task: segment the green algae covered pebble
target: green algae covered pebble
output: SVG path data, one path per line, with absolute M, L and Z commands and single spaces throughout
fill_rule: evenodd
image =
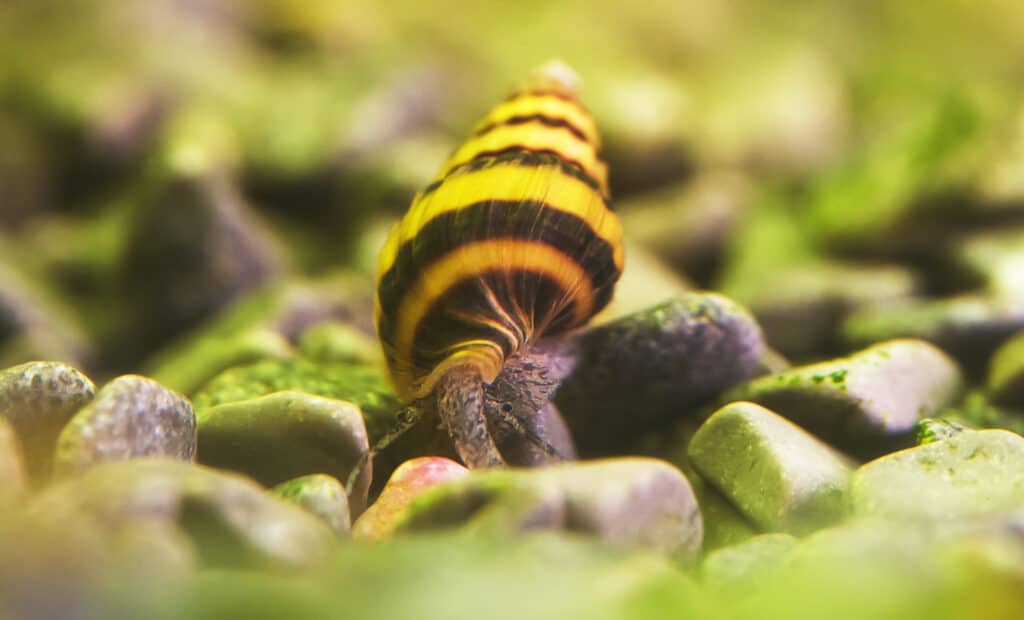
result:
M 959 368 L 951 358 L 929 343 L 917 340 L 894 340 L 875 345 L 847 357 L 805 366 L 795 367 L 774 375 L 758 378 L 731 392 L 728 396 L 731 400 L 748 400 L 762 405 L 793 421 L 832 445 L 855 454 L 877 455 L 911 443 L 913 429 L 919 419 L 937 414 L 961 393 L 963 382 Z
M 102 462 L 147 457 L 159 457 L 190 461 L 194 459 L 196 448 L 196 418 L 190 403 L 182 396 L 145 377 L 134 375 L 124 375 L 107 383 L 96 395 L 95 399 L 76 414 L 65 427 L 58 438 L 55 462 L 55 471 L 62 474 L 75 473 Z
M 283 482 L 273 488 L 272 492 L 283 499 L 293 502 L 319 518 L 340 537 L 348 537 L 351 527 L 348 500 L 344 485 L 334 477 L 323 474 L 311 474 Z
M 348 500 L 353 512 L 360 512 L 365 506 L 372 468 L 366 460 L 369 448 L 366 430 L 359 407 L 351 403 L 294 391 L 283 391 L 251 399 L 227 403 L 202 410 L 198 417 L 200 449 L 197 460 L 210 466 L 242 472 L 269 487 L 299 476 L 321 473 L 346 481 L 351 473 L 361 466 Z
M 854 514 L 860 516 L 875 516 L 893 519 L 942 519 L 1024 506 L 1024 437 L 1002 430 L 979 431 L 964 431 L 946 439 L 887 455 L 864 465 L 853 475 L 851 486 L 851 506 Z
M 690 442 L 688 454 L 698 472 L 755 523 L 765 530 L 804 533 L 832 523 L 843 516 L 850 468 L 845 458 L 788 420 L 756 404 L 740 402 L 719 409 L 700 428 Z
M 723 585 L 734 584 L 756 578 L 777 566 L 787 557 L 797 544 L 797 539 L 789 534 L 779 533 L 770 533 L 756 536 L 739 544 L 716 550 L 705 557 L 700 567 L 700 573 L 704 583 Z
M 378 367 L 352 364 L 318 363 L 302 359 L 282 359 L 278 360 L 265 360 L 229 369 L 213 378 L 193 399 L 198 413 L 217 405 L 255 398 L 280 391 L 296 391 L 326 398 L 348 401 L 358 406 L 362 412 L 371 441 L 375 441 L 393 428 L 399 406 L 397 398 Z
M 383 362 L 381 349 L 378 341 L 352 325 L 339 322 L 325 322 L 311 327 L 303 332 L 299 340 L 298 347 L 300 353 L 313 360 L 324 362 L 379 364 Z

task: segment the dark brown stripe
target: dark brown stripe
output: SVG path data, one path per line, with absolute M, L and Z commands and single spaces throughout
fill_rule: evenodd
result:
M 537 201 L 482 201 L 451 211 L 447 211 L 427 222 L 415 237 L 400 246 L 393 265 L 380 279 L 377 290 L 382 309 L 379 328 L 381 337 L 389 342 L 393 336 L 395 316 L 405 294 L 413 287 L 424 270 L 449 252 L 467 242 L 504 238 L 528 239 L 546 244 L 559 250 L 578 263 L 588 275 L 595 292 L 613 285 L 619 274 L 614 262 L 614 247 L 598 236 L 584 220 Z
M 512 145 L 501 149 L 482 151 L 478 153 L 470 160 L 452 169 L 449 174 L 466 166 L 475 161 L 493 158 L 498 158 L 508 155 L 520 154 L 545 155 L 553 156 L 566 165 L 562 170 L 575 171 L 569 173 L 582 180 L 601 194 L 604 199 L 605 197 L 598 181 L 588 174 L 580 162 L 566 157 L 553 149 L 534 149 L 519 145 Z
M 580 141 L 588 143 L 590 142 L 588 138 L 583 131 L 566 119 L 539 114 L 531 114 L 529 115 L 518 115 L 510 117 L 502 121 L 488 124 L 477 130 L 474 134 L 475 137 L 480 137 L 502 126 L 510 126 L 521 125 L 531 123 L 538 123 L 548 127 L 565 129 Z
M 562 172 L 579 180 L 595 191 L 609 210 L 614 210 L 613 204 L 609 198 L 604 195 L 597 181 L 590 176 L 577 165 L 570 165 L 567 160 L 557 153 L 549 150 L 528 150 L 521 147 L 510 147 L 499 154 L 488 157 L 479 156 L 451 170 L 446 176 L 431 183 L 422 190 L 420 197 L 425 197 L 433 192 L 442 185 L 445 179 L 457 173 L 462 174 L 474 172 L 485 168 L 509 163 L 520 167 L 540 167 L 548 165 L 557 165 Z

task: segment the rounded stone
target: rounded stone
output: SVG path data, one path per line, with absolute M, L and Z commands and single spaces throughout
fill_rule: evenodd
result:
M 96 395 L 95 399 L 75 415 L 63 430 L 58 439 L 54 470 L 63 474 L 78 472 L 99 463 L 143 457 L 161 457 L 189 461 L 193 460 L 196 450 L 196 418 L 190 403 L 182 396 L 145 377 L 134 375 L 124 375 L 107 383 Z
M 9 422 L 19 437 L 28 474 L 36 481 L 45 480 L 51 472 L 58 435 L 75 413 L 91 401 L 94 395 L 94 385 L 87 377 L 75 368 L 59 362 L 29 362 L 0 371 L 0 415 Z
M 441 483 L 462 478 L 471 473 L 466 467 L 450 459 L 442 457 L 419 457 L 405 462 L 395 469 L 375 502 L 367 508 L 354 524 L 352 532 L 353 539 L 374 540 L 389 537 L 398 524 L 398 520 L 407 506 L 417 497 L 429 489 Z
M 578 339 L 578 360 L 575 370 L 558 390 L 555 401 L 572 432 L 581 455 L 612 452 L 626 441 L 670 424 L 734 386 L 756 375 L 764 349 L 761 331 L 749 312 L 725 297 L 711 293 L 691 293 L 676 297 L 658 306 L 588 330 Z
M 325 474 L 311 474 L 284 482 L 271 489 L 274 494 L 301 507 L 316 516 L 341 538 L 348 538 L 351 527 L 347 495 L 344 486 L 336 479 Z
M 372 469 L 369 453 L 368 437 L 360 408 L 349 402 L 319 397 L 296 391 L 283 391 L 256 398 L 224 404 L 201 410 L 198 417 L 199 451 L 198 460 L 205 465 L 242 472 L 269 487 L 294 478 L 311 474 L 326 474 L 344 482 L 350 488 L 349 505 L 353 514 L 359 514 L 365 507 Z M 349 476 L 358 469 L 356 478 L 349 483 Z

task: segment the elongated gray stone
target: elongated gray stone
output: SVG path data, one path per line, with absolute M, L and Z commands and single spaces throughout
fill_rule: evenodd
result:
M 74 416 L 61 433 L 58 439 L 55 468 L 58 473 L 74 473 L 103 462 L 143 457 L 161 457 L 192 461 L 196 450 L 196 419 L 190 403 L 180 395 L 147 378 L 134 375 L 124 375 L 111 381 L 100 390 L 93 401 Z
M 206 465 L 243 472 L 265 485 L 272 486 L 294 478 L 311 474 L 326 474 L 346 483 L 353 470 L 362 463 L 362 468 L 353 484 L 348 501 L 353 514 L 357 514 L 365 508 L 368 489 L 372 474 L 372 464 L 367 459 L 369 447 L 366 429 L 359 407 L 349 402 L 319 397 L 296 391 L 286 391 L 242 401 L 223 404 L 200 411 L 198 421 L 200 449 L 197 460 Z
M 878 344 L 847 357 L 805 366 L 795 367 L 774 375 L 758 378 L 729 393 L 726 399 L 756 402 L 789 419 L 836 447 L 855 454 L 873 456 L 913 443 L 913 428 L 919 419 L 936 415 L 960 394 L 963 384 L 959 368 L 946 354 L 923 340 L 895 340 Z
M 686 561 L 692 560 L 700 549 L 703 529 L 701 515 L 692 488 L 684 475 L 669 463 L 655 459 L 635 457 L 562 464 L 540 469 L 477 471 L 462 479 L 440 485 L 417 498 L 398 519 L 398 531 L 437 529 L 461 525 L 473 531 L 510 534 L 540 529 L 561 529 L 588 534 L 616 546 L 644 546 Z
M 77 369 L 59 362 L 29 362 L 0 371 L 0 415 L 9 422 L 19 437 L 28 473 L 33 479 L 40 481 L 48 477 L 52 469 L 57 438 L 63 428 L 76 412 L 88 403 L 94 396 L 94 384 Z
M 700 474 L 720 491 L 743 513 L 764 530 L 804 533 L 832 523 L 842 517 L 845 511 L 846 490 L 851 469 L 845 458 L 788 420 L 756 404 L 740 402 L 728 405 L 717 411 L 700 427 L 690 443 L 688 453 L 691 461 Z
M 854 514 L 860 516 L 875 516 L 893 519 L 940 519 L 1024 507 L 1024 437 L 1002 430 L 965 431 L 951 437 L 884 456 L 862 466 L 853 476 L 851 486 L 851 506 Z

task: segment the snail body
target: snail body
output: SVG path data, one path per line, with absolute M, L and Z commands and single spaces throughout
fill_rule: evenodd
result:
M 375 317 L 391 380 L 403 402 L 431 399 L 451 433 L 461 457 L 470 465 L 494 465 L 500 461 L 480 414 L 483 386 L 494 381 L 510 357 L 529 349 L 532 343 L 580 327 L 608 303 L 623 266 L 621 227 L 608 198 L 606 168 L 598 156 L 599 140 L 592 118 L 576 97 L 575 88 L 554 70 L 537 73 L 520 89 L 489 112 L 466 143 L 455 151 L 434 182 L 418 193 L 405 217 L 394 227 L 380 255 Z

